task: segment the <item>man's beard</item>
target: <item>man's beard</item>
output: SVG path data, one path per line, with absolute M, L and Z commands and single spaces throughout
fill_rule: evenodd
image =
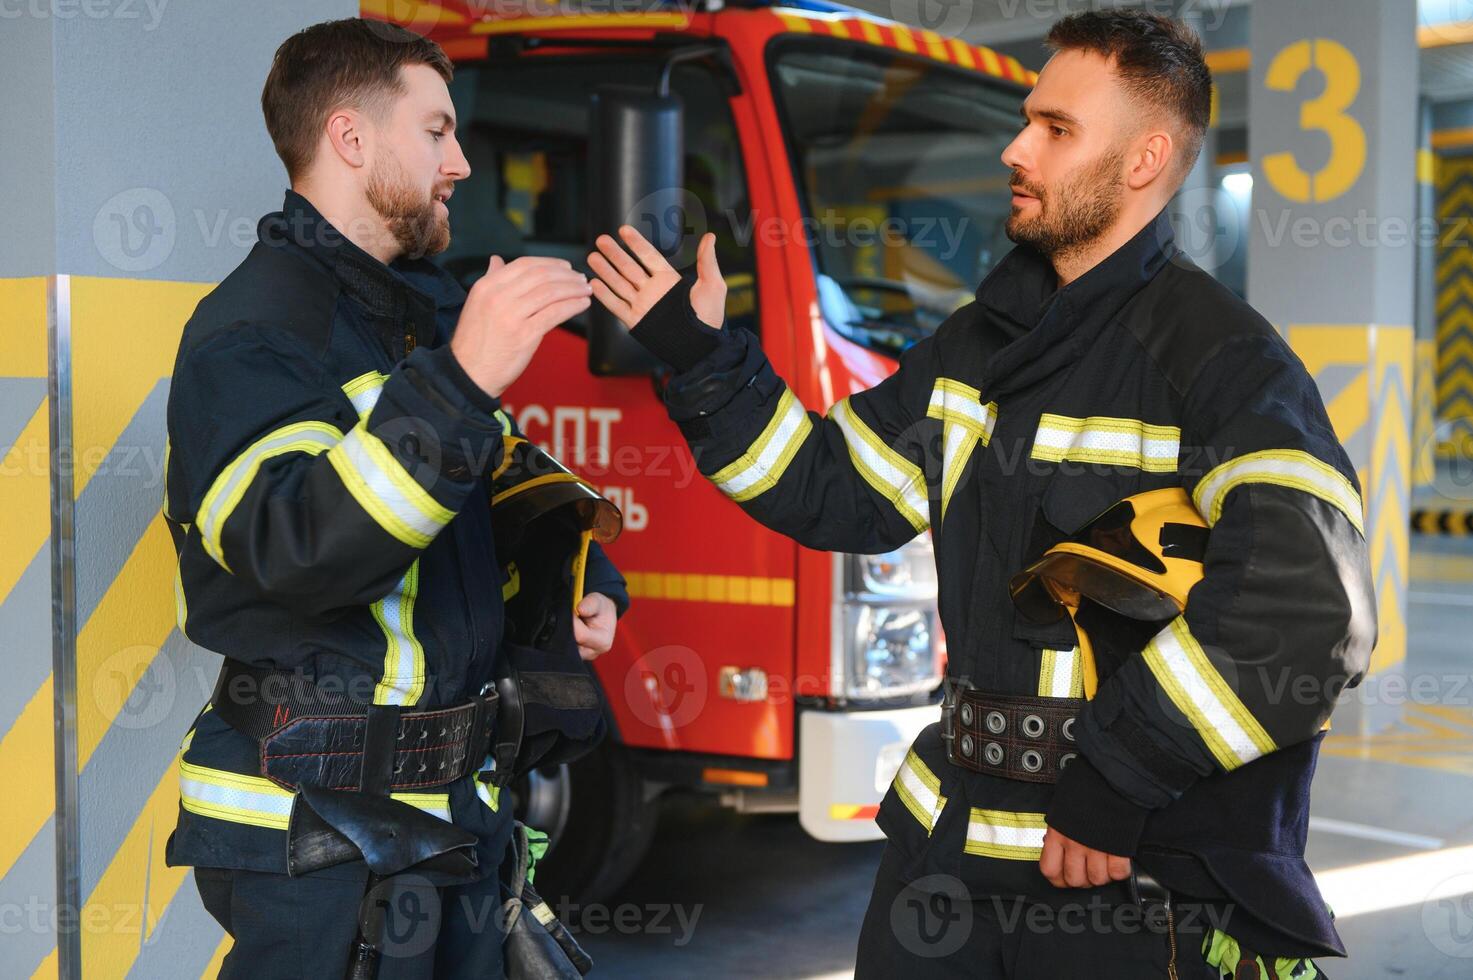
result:
M 433 196 L 426 197 L 413 187 L 397 160 L 376 163 L 366 185 L 366 196 L 369 203 L 384 221 L 404 257 L 417 258 L 442 252 L 449 246 L 451 238 L 448 220 L 439 216 Z
M 1102 237 L 1116 221 L 1122 209 L 1123 197 L 1121 170 L 1125 154 L 1112 150 L 1096 162 L 1083 168 L 1051 189 L 1027 182 L 1015 171 L 1010 184 L 1035 197 L 1039 203 L 1039 214 L 1027 219 L 1016 211 L 1008 218 L 1005 228 L 1007 236 L 1017 244 L 1031 246 L 1047 257 L 1054 258 L 1081 250 Z

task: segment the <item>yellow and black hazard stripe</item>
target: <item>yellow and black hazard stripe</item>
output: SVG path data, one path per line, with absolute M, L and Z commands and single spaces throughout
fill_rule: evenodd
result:
M 1473 510 L 1460 510 L 1428 508 L 1411 510 L 1411 530 L 1416 533 L 1434 535 L 1473 536 Z
M 859 16 L 840 16 L 777 7 L 769 12 L 780 19 L 788 32 L 835 37 L 911 53 L 1022 85 L 1031 86 L 1037 82 L 1037 73 L 1026 69 L 1016 58 L 931 31 Z

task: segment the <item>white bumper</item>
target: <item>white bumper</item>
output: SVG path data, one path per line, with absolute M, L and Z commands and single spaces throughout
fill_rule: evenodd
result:
M 888 710 L 841 712 L 806 710 L 799 714 L 799 819 L 804 830 L 818 840 L 833 842 L 875 840 L 883 836 L 874 821 L 874 813 L 916 735 L 928 725 L 939 720 L 939 707 L 934 705 Z

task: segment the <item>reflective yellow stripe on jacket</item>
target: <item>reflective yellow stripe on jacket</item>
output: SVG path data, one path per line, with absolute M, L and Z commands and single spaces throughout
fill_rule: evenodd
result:
M 752 499 L 775 486 L 812 430 L 812 423 L 803 407 L 789 389 L 785 389 L 771 418 L 758 437 L 741 456 L 712 475 L 711 479 L 721 491 L 734 501 L 741 502 Z
M 202 816 L 272 829 L 287 829 L 294 793 L 261 776 L 252 776 L 191 764 L 180 760 L 180 784 L 181 802 L 185 809 Z M 434 793 L 393 793 L 392 798 L 409 804 L 448 821 L 450 817 L 448 792 Z
M 363 419 L 328 451 L 328 458 L 349 492 L 382 529 L 405 544 L 420 549 L 427 547 L 434 537 L 454 516 L 454 512 L 439 504 L 410 474 L 381 440 L 367 429 L 367 420 Z
M 1039 697 L 1072 698 L 1082 698 L 1084 693 L 1081 656 L 1079 647 L 1067 651 L 1046 649 L 1041 651 L 1040 673 L 1037 691 Z
M 924 828 L 929 836 L 946 804 L 946 797 L 940 795 L 940 780 L 912 749 L 907 754 L 893 782 L 897 795 L 911 813 Z
M 1228 771 L 1275 750 L 1275 743 L 1239 699 L 1233 689 L 1215 668 L 1192 633 L 1185 619 L 1179 616 L 1154 638 L 1142 653 L 1151 672 L 1179 710 L 1184 713 L 1219 763 Z
M 943 477 L 941 495 L 941 510 L 943 521 L 950 501 L 968 461 L 977 445 L 988 446 L 996 420 L 997 407 L 995 402 L 981 404 L 981 391 L 959 381 L 942 377 L 935 382 L 927 411 L 928 416 L 943 421 Z
M 1040 419 L 1031 454 L 1031 459 L 1054 462 L 1064 461 L 1133 467 L 1149 472 L 1176 472 L 1180 448 L 1180 429 L 1174 426 L 1154 425 L 1133 419 L 1101 417 L 1076 418 L 1045 413 Z
M 221 539 L 224 526 L 266 460 L 290 452 L 301 452 L 314 455 L 330 450 L 342 440 L 342 432 L 326 422 L 303 421 L 278 428 L 255 442 L 228 464 L 215 479 L 203 500 L 196 520 L 206 552 L 228 572 L 230 567 L 223 553 Z
M 968 854 L 1002 859 L 1036 861 L 1040 857 L 1046 828 L 1045 814 L 972 808 L 969 813 L 967 840 L 964 850 Z
M 884 443 L 853 409 L 848 397 L 834 404 L 831 415 L 844 436 L 852 464 L 865 481 L 881 495 L 890 500 L 900 514 L 919 534 L 929 526 L 926 482 L 921 469 Z
M 1237 457 L 1214 468 L 1198 484 L 1193 494 L 1194 503 L 1210 526 L 1217 522 L 1228 494 L 1235 488 L 1246 483 L 1264 483 L 1296 489 L 1320 498 L 1340 510 L 1358 531 L 1364 534 L 1363 504 L 1352 483 L 1332 466 L 1301 450 L 1264 450 Z

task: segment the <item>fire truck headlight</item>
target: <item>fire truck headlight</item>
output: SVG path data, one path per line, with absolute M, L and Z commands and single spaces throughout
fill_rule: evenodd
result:
M 933 690 L 938 681 L 937 660 L 933 609 L 924 606 L 853 604 L 848 608 L 850 623 L 845 690 L 846 697 L 860 699 L 888 698 Z
M 854 568 L 851 585 L 851 591 L 911 599 L 932 598 L 936 596 L 937 583 L 934 552 L 930 538 L 928 534 L 919 536 L 895 551 L 878 555 L 851 555 Z
M 940 683 L 942 670 L 936 608 L 937 587 L 933 547 L 929 535 L 923 535 L 894 551 L 883 555 L 848 555 L 839 557 L 842 588 L 836 596 L 839 604 L 830 692 L 836 699 L 867 701 L 889 699 L 930 692 Z

